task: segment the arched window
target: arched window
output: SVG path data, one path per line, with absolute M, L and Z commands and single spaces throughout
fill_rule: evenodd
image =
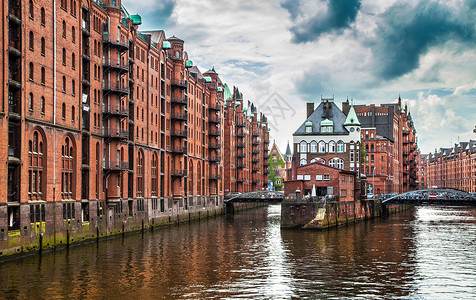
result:
M 33 52 L 34 48 L 34 35 L 32 31 L 30 31 L 29 34 L 29 46 L 30 50 L 32 50 Z
M 32 62 L 30 62 L 29 67 L 29 80 L 32 81 L 34 80 L 34 67 Z
M 62 50 L 62 64 L 66 66 L 66 50 L 64 47 Z
M 302 166 L 307 164 L 307 160 L 305 159 L 301 159 L 300 162 L 301 167 Z
M 342 159 L 338 158 L 334 158 L 330 160 L 329 161 L 329 166 L 334 167 L 339 169 L 343 169 L 344 167 L 344 161 Z
M 340 140 L 337 144 L 337 153 L 343 153 L 344 151 L 344 143 L 341 141 Z
M 74 159 L 75 153 L 73 143 L 70 137 L 67 136 L 62 147 L 62 186 L 61 190 L 63 199 L 70 199 L 74 198 L 74 193 L 73 195 L 74 187 Z
M 72 122 L 76 121 L 75 120 L 75 106 L 72 106 L 71 119 Z
M 34 19 L 34 12 L 33 1 L 31 0 L 29 2 L 29 17 L 32 19 Z
M 317 153 L 317 142 L 313 141 L 310 143 L 310 149 L 311 147 L 310 152 L 313 153 Z
M 144 157 L 142 151 L 140 151 L 138 152 L 137 161 L 137 190 L 136 197 L 143 197 L 143 185 L 144 165 Z
M 33 111 L 33 94 L 31 93 L 30 92 L 28 102 L 28 106 L 30 111 Z
M 66 93 L 66 78 L 64 75 L 62 78 L 62 89 L 63 93 Z
M 303 140 L 300 144 L 300 152 L 302 153 L 306 153 L 307 151 L 307 143 L 304 141 Z
M 41 47 L 40 51 L 42 56 L 45 56 L 45 40 L 43 36 L 41 39 Z
M 75 69 L 75 53 L 72 53 L 72 69 Z
M 335 143 L 336 142 L 333 141 L 329 142 L 329 153 L 335 153 Z
M 62 35 L 65 39 L 66 37 L 66 23 L 63 19 L 62 26 Z
M 40 102 L 40 106 L 41 112 L 43 115 L 45 112 L 45 99 L 42 95 Z
M 324 153 L 326 152 L 325 149 L 326 151 L 325 147 L 325 143 L 324 141 L 320 141 L 319 144 L 319 153 Z
M 72 94 L 74 97 L 75 93 L 75 81 L 73 78 L 72 83 L 72 88 L 71 86 L 72 90 Z
M 329 166 L 334 167 L 335 167 L 336 163 L 336 160 L 335 159 L 331 159 L 330 161 L 329 159 Z
M 152 156 L 151 171 L 151 196 L 153 197 L 157 197 L 158 187 L 158 160 L 156 152 L 155 154 L 154 152 Z
M 45 69 L 43 66 L 41 69 L 41 84 L 44 85 L 45 85 Z
M 76 39 L 75 31 L 75 27 L 73 25 L 72 30 L 72 42 L 75 43 Z
M 42 26 L 45 26 L 45 10 L 43 6 L 40 11 L 40 15 L 41 23 Z
M 374 152 L 374 146 L 375 145 L 371 144 L 371 152 Z
M 66 105 L 64 102 L 62 105 L 62 119 L 64 120 L 66 116 Z
M 29 187 L 28 192 L 30 200 L 45 200 L 45 187 L 46 181 L 44 180 L 45 172 L 44 173 L 46 161 L 45 156 L 44 142 L 43 137 L 37 129 L 33 133 L 32 140 L 29 141 L 29 166 L 28 183 Z

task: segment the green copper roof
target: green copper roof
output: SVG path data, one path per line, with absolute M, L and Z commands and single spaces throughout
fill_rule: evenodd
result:
M 223 88 L 222 87 L 218 87 L 217 90 L 219 92 L 223 92 Z
M 171 47 L 171 46 L 170 42 L 166 41 L 163 41 L 162 48 L 165 49 L 170 49 Z
M 268 131 L 271 131 L 271 128 L 268 128 Z
M 142 20 L 140 15 L 136 14 L 137 15 L 130 15 L 130 19 L 132 20 L 133 25 L 140 25 L 142 24 Z
M 253 119 L 254 115 L 253 112 L 252 114 L 251 112 L 250 117 L 252 117 Z
M 225 84 L 224 96 L 224 100 L 232 99 L 233 97 L 232 93 L 231 93 L 227 84 Z
M 329 120 L 330 119 L 326 119 L 320 122 L 320 126 L 332 126 L 334 125 L 333 121 Z
M 211 77 L 207 76 L 203 77 L 205 80 L 205 82 L 210 83 L 212 81 Z
M 241 103 L 237 101 L 235 103 L 236 108 L 237 107 L 241 104 Z
M 262 124 L 262 128 L 265 128 L 266 126 L 266 124 Z
M 352 105 L 347 116 L 346 120 L 343 125 L 345 126 L 348 125 L 356 125 L 360 126 L 361 125 L 355 112 L 353 105 Z
M 246 112 L 248 110 L 247 107 L 243 107 L 243 112 Z
M 194 67 L 193 66 L 193 62 L 191 60 L 187 60 L 186 63 L 186 68 Z
M 313 125 L 311 121 L 307 121 L 305 124 L 305 126 L 312 126 Z M 322 124 L 322 123 L 321 122 L 321 124 Z

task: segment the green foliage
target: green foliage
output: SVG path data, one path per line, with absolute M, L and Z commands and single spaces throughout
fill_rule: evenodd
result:
M 360 161 L 361 163 L 365 163 L 369 162 L 367 160 L 367 153 L 365 149 L 364 145 L 362 142 L 360 149 Z

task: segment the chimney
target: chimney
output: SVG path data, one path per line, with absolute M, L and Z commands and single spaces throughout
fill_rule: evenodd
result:
M 314 103 L 307 103 L 307 118 L 309 118 L 309 117 L 314 111 Z

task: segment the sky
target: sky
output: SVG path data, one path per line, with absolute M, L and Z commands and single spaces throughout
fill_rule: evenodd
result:
M 292 134 L 305 119 L 306 102 L 320 103 L 321 98 L 333 97 L 339 105 L 348 98 L 358 105 L 396 102 L 399 96 L 408 107 L 416 127 L 419 147 L 423 153 L 433 152 L 441 147 L 450 147 L 458 142 L 476 138 L 473 132 L 476 122 L 476 0 L 399 0 L 221 0 L 122 0 L 123 4 L 131 14 L 141 14 L 143 23 L 139 30 L 162 29 L 168 37 L 174 35 L 183 39 L 190 59 L 204 72 L 213 66 L 222 80 L 230 86 L 237 86 L 244 97 L 268 115 L 271 138 L 284 153 L 287 141 L 292 142 Z

